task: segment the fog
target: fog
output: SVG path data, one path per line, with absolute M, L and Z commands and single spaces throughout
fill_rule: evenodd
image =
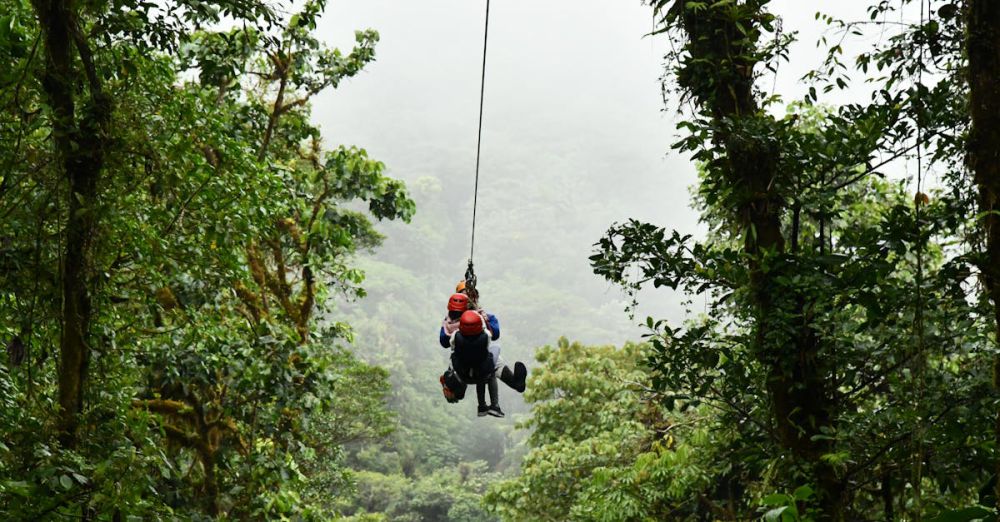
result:
M 697 179 L 693 163 L 670 148 L 676 135 L 677 103 L 662 91 L 660 82 L 670 41 L 662 36 L 644 37 L 654 27 L 651 9 L 635 0 L 494 0 L 491 7 L 485 95 L 476 267 L 487 297 L 495 276 L 527 258 L 555 264 L 573 282 L 564 291 L 589 295 L 588 305 L 601 310 L 602 333 L 585 342 L 620 342 L 641 332 L 633 324 L 648 315 L 679 321 L 686 315 L 683 296 L 667 291 L 643 292 L 638 316 L 633 320 L 621 311 L 625 303 L 621 292 L 592 274 L 587 259 L 595 242 L 612 222 L 635 218 L 696 235 L 703 231 L 690 204 L 690 189 Z M 373 28 L 381 33 L 376 62 L 360 75 L 315 101 L 314 114 L 329 144 L 356 144 L 387 165 L 389 173 L 412 184 L 428 176 L 440 179 L 448 209 L 418 208 L 418 216 L 431 210 L 448 213 L 454 248 L 449 265 L 407 267 L 433 280 L 456 280 L 464 269 L 471 215 L 485 2 L 468 0 L 333 0 L 319 30 L 328 42 L 346 51 L 352 45 L 354 29 Z M 787 100 L 800 98 L 806 90 L 800 77 L 824 58 L 815 41 L 828 30 L 814 19 L 817 9 L 850 20 L 866 19 L 865 4 L 857 0 L 806 3 L 796 0 L 775 0 L 773 10 L 785 18 L 785 31 L 799 30 L 799 41 L 792 49 L 791 63 L 784 63 L 772 88 Z M 572 333 L 559 316 L 523 326 L 549 329 L 544 342 Z M 864 101 L 870 94 L 863 86 L 843 94 L 837 101 Z M 391 229 L 386 244 L 390 247 L 407 229 Z M 521 274 L 527 286 L 544 272 Z M 439 309 L 426 312 L 432 330 Z M 691 307 L 697 313 L 700 303 L 697 297 Z M 517 307 L 517 301 L 494 304 Z M 441 288 L 442 301 L 450 288 Z
M 593 275 L 588 259 L 595 243 L 613 223 L 635 218 L 698 237 L 706 232 L 691 204 L 697 169 L 689 157 L 672 150 L 683 114 L 675 94 L 660 87 L 671 42 L 664 36 L 645 37 L 653 28 L 652 11 L 638 0 L 492 0 L 487 65 L 475 262 L 485 307 L 500 318 L 504 360 L 522 360 L 535 371 L 534 350 L 564 337 L 590 345 L 640 340 L 647 315 L 677 325 L 706 311 L 706 298 L 660 289 L 643 290 L 633 317 L 624 311 L 629 299 L 620 289 Z M 411 225 L 381 224 L 385 245 L 358 262 L 368 272 L 367 298 L 332 313 L 355 327 L 354 352 L 390 371 L 393 387 L 390 405 L 402 414 L 400 431 L 380 452 L 405 454 L 410 439 L 434 441 L 420 447 L 417 461 L 434 463 L 439 458 L 486 461 L 493 471 L 516 468 L 526 448 L 513 422 L 528 410 L 518 394 L 502 392 L 507 420 L 478 424 L 471 404 L 448 405 L 441 398 L 437 378 L 448 362 L 435 336 L 452 286 L 462 276 L 469 253 L 485 0 L 333 0 L 319 31 L 328 42 L 347 52 L 356 29 L 375 28 L 381 33 L 376 60 L 363 73 L 316 100 L 312 108 L 328 145 L 361 145 L 411 188 L 419 209 Z M 865 3 L 859 0 L 811 2 L 775 0 L 770 7 L 783 18 L 783 32 L 796 31 L 798 38 L 776 76 L 765 76 L 758 84 L 789 103 L 802 98 L 809 89 L 801 77 L 824 61 L 827 46 L 816 47 L 820 37 L 844 45 L 844 61 L 890 34 L 880 32 L 850 39 L 815 18 L 817 9 L 845 20 L 868 20 Z M 830 93 L 827 104 L 866 103 L 872 92 L 861 77 L 848 90 Z M 442 436 L 446 433 L 476 433 L 476 438 Z M 769 108 L 776 116 L 786 112 L 783 103 Z M 906 161 L 894 169 L 906 175 Z

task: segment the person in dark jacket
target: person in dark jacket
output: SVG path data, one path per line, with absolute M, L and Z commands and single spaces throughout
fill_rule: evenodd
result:
M 513 370 L 506 366 L 500 357 L 500 346 L 492 341 L 500 336 L 489 329 L 489 321 L 480 312 L 473 310 L 466 310 L 458 317 L 458 327 L 449 337 L 447 346 L 451 348 L 451 366 L 442 379 L 446 397 L 449 397 L 448 388 L 444 381 L 449 377 L 464 385 L 473 384 L 477 385 L 478 416 L 489 415 L 502 418 L 504 414 L 499 405 L 498 377 L 510 387 L 520 393 L 524 392 L 527 370 L 523 363 L 516 362 Z M 456 308 L 461 299 L 453 295 L 449 302 L 449 316 L 458 310 L 451 310 L 453 303 Z M 487 385 L 490 393 L 490 405 L 486 404 L 485 397 Z M 450 329 L 446 323 L 441 329 L 445 332 Z

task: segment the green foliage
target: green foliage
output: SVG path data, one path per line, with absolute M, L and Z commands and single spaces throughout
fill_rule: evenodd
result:
M 347 515 L 359 516 L 369 513 L 383 514 L 388 520 L 411 521 L 443 520 L 469 522 L 488 520 L 493 518 L 480 507 L 480 496 L 484 491 L 486 485 L 492 478 L 484 461 L 463 463 L 453 466 L 446 466 L 419 478 L 409 478 L 401 475 L 362 471 L 357 473 L 357 494 Z
M 795 490 L 792 494 L 785 494 L 777 493 L 769 495 L 761 499 L 761 503 L 767 510 L 764 514 L 763 519 L 768 522 L 786 522 L 809 521 L 813 520 L 808 516 L 804 516 L 800 514 L 800 505 L 806 504 L 814 495 L 814 491 L 808 486 L 801 486 Z
M 0 161 L 7 168 L 0 179 L 0 266 L 0 336 L 17 349 L 0 371 L 3 406 L 0 416 L 0 517 L 35 520 L 63 516 L 146 519 L 196 519 L 219 516 L 246 519 L 323 519 L 335 516 L 335 495 L 350 492 L 352 480 L 345 463 L 345 445 L 387 437 L 396 421 L 386 408 L 390 388 L 387 371 L 359 361 L 345 346 L 351 326 L 326 318 L 332 300 L 362 296 L 364 274 L 350 260 L 355 253 L 377 247 L 382 239 L 372 223 L 383 220 L 408 221 L 416 209 L 401 182 L 384 176 L 384 166 L 358 147 L 341 146 L 324 151 L 308 110 L 311 97 L 353 76 L 374 59 L 377 32 L 361 31 L 350 54 L 327 48 L 312 35 L 325 2 L 308 2 L 292 17 L 257 2 L 95 3 L 70 6 L 68 17 L 82 28 L 72 66 L 79 82 L 111 94 L 111 124 L 96 199 L 83 208 L 95 225 L 87 243 L 86 286 L 93 312 L 84 335 L 90 364 L 83 383 L 84 404 L 79 429 L 69 437 L 58 437 L 58 366 L 65 239 L 71 198 L 58 153 L 52 147 L 53 110 L 41 80 L 46 66 L 43 34 L 61 29 L 39 23 L 34 4 L 6 2 L 0 32 L 0 57 L 12 66 L 1 76 Z M 223 19 L 237 22 L 231 31 L 213 31 Z M 89 116 L 81 100 L 81 121 Z
M 532 430 L 527 442 L 531 449 L 522 462 L 519 474 L 492 487 L 484 501 L 505 520 L 655 520 L 669 518 L 681 521 L 698 513 L 698 496 L 713 486 L 711 482 L 717 448 L 729 435 L 706 412 L 694 409 L 682 414 L 669 414 L 650 388 L 652 373 L 643 363 L 649 353 L 647 345 L 627 344 L 621 348 L 584 346 L 561 339 L 558 345 L 541 348 L 536 355 L 541 366 L 530 377 L 526 399 L 532 406 L 532 415 L 521 426 Z

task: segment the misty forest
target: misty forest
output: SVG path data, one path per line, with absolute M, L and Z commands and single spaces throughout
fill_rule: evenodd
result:
M 978 0 L 0 0 L 0 494 L 0 521 L 272 520 L 419 521 L 998 521 L 1000 503 L 1000 1 Z

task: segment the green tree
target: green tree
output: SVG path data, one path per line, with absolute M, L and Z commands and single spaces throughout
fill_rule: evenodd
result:
M 704 241 L 635 221 L 613 226 L 592 259 L 596 272 L 633 290 L 647 284 L 677 288 L 710 298 L 706 317 L 679 327 L 650 319 L 655 389 L 665 392 L 668 407 L 710 404 L 739 428 L 739 437 L 726 454 L 739 490 L 714 493 L 707 498 L 717 506 L 736 504 L 730 518 L 743 518 L 760 508 L 793 499 L 797 513 L 829 521 L 905 514 L 914 519 L 974 503 L 990 475 L 980 460 L 987 447 L 988 377 L 978 365 L 990 351 L 983 317 L 968 301 L 969 257 L 946 246 L 966 232 L 967 195 L 961 191 L 925 193 L 919 178 L 916 193 L 908 197 L 903 186 L 877 180 L 884 164 L 914 151 L 933 150 L 922 160 L 953 172 L 957 140 L 953 134 L 962 124 L 961 89 L 953 76 L 923 79 L 925 69 L 954 67 L 958 25 L 954 18 L 922 19 L 855 59 L 858 73 L 881 86 L 870 104 L 816 109 L 821 94 L 846 88 L 852 80 L 839 46 L 831 46 L 828 60 L 807 77 L 814 82 L 805 100 L 781 118 L 771 112 L 780 99 L 767 96 L 754 86 L 785 57 L 791 35 L 766 8 L 768 2 L 681 2 L 654 2 L 661 29 L 682 43 L 669 62 L 681 95 L 692 101 L 690 118 L 680 125 L 689 133 L 675 145 L 704 166 L 697 201 L 711 232 Z M 884 1 L 869 9 L 873 20 L 899 6 Z M 817 15 L 849 35 L 859 27 Z M 960 435 L 962 419 L 974 419 L 978 426 Z M 869 66 L 884 74 L 871 79 Z
M 997 160 L 996 152 L 1000 147 L 1000 122 L 996 115 L 999 108 L 995 106 L 1000 87 L 1000 79 L 995 71 L 1000 64 L 1000 7 L 993 3 L 974 0 L 969 0 L 967 7 L 968 16 L 967 41 L 969 96 L 969 109 L 971 121 L 968 150 L 969 166 L 979 191 L 979 219 L 982 225 L 982 238 L 985 244 L 980 264 L 985 294 L 993 304 L 994 343 L 1000 340 L 1000 215 L 997 210 L 1000 205 L 1000 164 Z M 1000 357 L 993 360 L 993 382 L 995 388 L 1000 389 Z M 998 421 L 995 442 L 1000 447 L 1000 407 L 996 413 Z M 1000 510 L 1000 481 L 997 481 L 995 493 L 996 507 Z M 995 476 L 1000 476 L 1000 460 L 998 458 L 994 472 Z

